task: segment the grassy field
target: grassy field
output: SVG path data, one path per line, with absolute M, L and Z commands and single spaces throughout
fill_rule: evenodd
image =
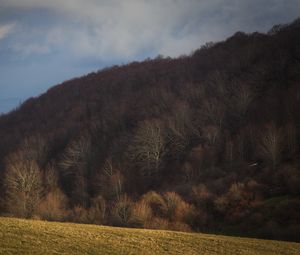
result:
M 272 254 L 300 254 L 300 244 L 296 243 L 273 241 L 212 235 L 152 230 L 131 229 L 79 224 L 49 222 L 8 218 L 0 218 L 0 254 L 76 254 L 137 254 L 141 255 L 150 254 L 166 254 L 170 255 L 177 254 L 199 254 L 203 255 L 222 254 L 261 254 L 265 255 Z

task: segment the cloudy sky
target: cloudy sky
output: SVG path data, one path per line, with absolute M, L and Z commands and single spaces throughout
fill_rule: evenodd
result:
M 188 54 L 206 42 L 222 40 L 238 31 L 252 32 L 257 31 L 265 32 L 275 24 L 288 23 L 300 16 L 300 0 L 0 0 L 0 112 L 6 112 L 19 105 L 22 101 L 31 96 L 36 96 L 45 91 L 51 86 L 70 78 L 79 76 L 104 67 L 116 64 L 124 64 L 134 60 L 142 60 L 148 57 L 153 58 L 159 54 L 174 57 L 184 54 Z

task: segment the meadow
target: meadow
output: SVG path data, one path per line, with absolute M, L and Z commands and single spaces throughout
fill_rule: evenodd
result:
M 0 254 L 4 254 L 8 255 L 13 254 L 70 254 L 74 255 L 79 254 L 137 254 L 141 255 L 152 254 L 160 255 L 165 254 L 184 254 L 188 255 L 197 254 L 209 255 L 220 254 L 243 254 L 248 255 L 261 254 L 268 255 L 282 254 L 280 255 L 300 254 L 300 243 L 244 238 L 232 237 L 217 235 L 157 230 L 133 229 L 70 223 L 61 223 L 36 220 L 28 220 L 2 217 L 0 220 Z

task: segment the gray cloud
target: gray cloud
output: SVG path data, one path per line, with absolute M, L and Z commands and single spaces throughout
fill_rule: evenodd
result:
M 11 97 L 25 98 L 33 95 L 37 95 L 52 85 L 73 77 L 107 66 L 155 56 L 161 54 L 174 57 L 183 54 L 187 54 L 209 41 L 220 41 L 238 31 L 252 32 L 257 31 L 265 32 L 275 24 L 280 24 L 290 22 L 300 14 L 300 0 L 62 0 L 0 0 L 0 96 L 0 112 L 5 112 L 17 105 L 19 100 L 2 100 Z
M 46 54 L 57 48 L 63 48 L 75 56 L 82 57 L 94 56 L 106 59 L 115 58 L 131 59 L 144 52 L 174 56 L 190 52 L 206 42 L 220 40 L 238 30 L 244 30 L 249 33 L 257 30 L 264 31 L 269 28 L 272 24 L 290 21 L 298 15 L 300 8 L 300 0 L 239 0 L 212 0 L 208 1 L 192 0 L 155 0 L 151 1 L 143 0 L 128 0 L 124 1 L 108 0 L 97 1 L 93 0 L 53 0 L 49 1 L 31 0 L 0 0 L 1 7 L 8 9 L 18 9 L 23 11 L 46 10 L 58 16 L 62 21 L 53 25 L 49 19 L 47 29 L 41 28 L 43 35 L 43 40 L 36 40 L 37 36 L 27 32 L 23 34 L 23 39 L 13 45 L 11 49 L 26 54 Z

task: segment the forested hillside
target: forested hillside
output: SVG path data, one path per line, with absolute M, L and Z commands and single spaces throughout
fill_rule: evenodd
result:
M 0 139 L 1 211 L 3 215 L 31 218 L 124 226 L 222 233 L 299 241 L 300 235 L 300 70 L 300 20 L 287 25 L 274 26 L 267 34 L 238 32 L 224 42 L 208 43 L 192 54 L 174 59 L 162 57 L 110 68 L 65 82 L 52 88 L 38 98 L 31 98 L 14 111 L 0 117 Z

